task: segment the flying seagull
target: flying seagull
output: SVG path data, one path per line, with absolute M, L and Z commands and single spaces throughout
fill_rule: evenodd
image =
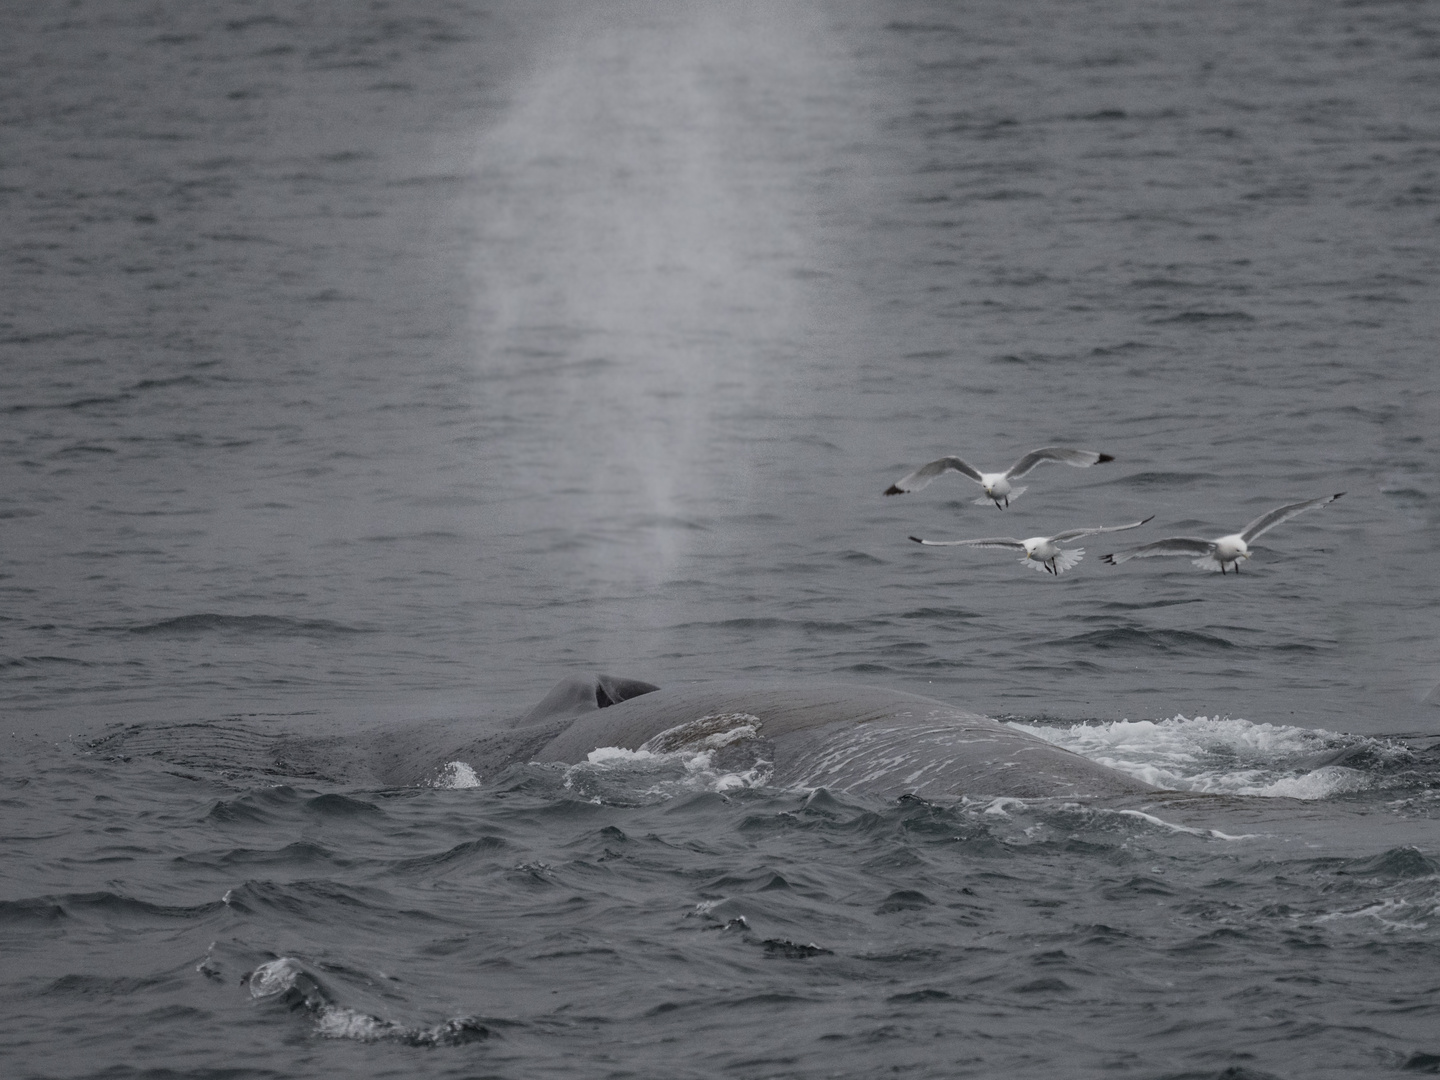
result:
M 1137 528 L 1152 519 L 1153 515 L 1141 521 L 1121 526 L 1074 529 L 1047 537 L 1033 537 L 1024 540 L 1006 537 L 940 541 L 926 540 L 913 536 L 908 539 L 925 546 L 958 546 L 1007 548 L 1023 550 L 1025 554 L 1020 561 L 1036 570 L 1047 571 L 1057 576 L 1079 563 L 1084 556 L 1084 548 L 1060 548 L 1060 544 L 1094 534 L 1116 532 Z
M 1008 507 L 1011 497 L 1017 498 L 1026 491 L 1026 487 L 1012 488 L 1010 481 L 1022 477 L 1042 463 L 1053 461 L 1081 468 L 1114 460 L 1113 456 L 1095 451 L 1056 447 L 1046 447 L 1031 451 L 1003 472 L 984 473 L 957 457 L 946 457 L 930 462 L 899 480 L 883 493 L 888 496 L 921 490 L 937 477 L 951 471 L 959 472 L 980 484 L 986 494 L 975 502 L 980 506 L 992 501 L 997 508 Z
M 1342 496 L 1344 492 L 1285 505 L 1254 519 L 1238 533 L 1211 540 L 1187 537 L 1171 537 L 1116 553 L 1102 555 L 1101 560 L 1116 566 L 1132 558 L 1176 555 L 1197 557 L 1192 560 L 1195 566 L 1210 571 L 1219 570 L 1223 575 L 1231 565 L 1238 574 L 1240 560 L 1250 558 L 1249 544 L 1267 531 L 1309 509 L 1326 505 Z

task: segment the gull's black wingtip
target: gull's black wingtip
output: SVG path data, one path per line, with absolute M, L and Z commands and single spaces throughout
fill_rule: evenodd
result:
M 891 496 L 906 493 L 906 490 L 892 484 L 892 485 L 882 493 L 887 496 Z
M 1332 501 L 1341 497 L 1347 493 L 1341 492 L 1336 494 L 1332 497 Z
M 925 542 L 920 538 L 916 537 L 912 535 L 908 537 L 911 541 L 921 544 Z
M 1100 556 L 1100 561 L 1104 562 L 1111 565 L 1115 565 L 1114 557 L 1113 553 Z
M 1109 454 L 1102 453 L 1098 455 L 1097 463 L 1106 463 L 1115 460 L 1114 456 Z

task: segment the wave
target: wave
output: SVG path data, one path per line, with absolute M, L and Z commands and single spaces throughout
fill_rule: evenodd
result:
M 1334 872 L 1339 874 L 1366 878 L 1421 879 L 1440 876 L 1440 863 L 1426 856 L 1413 846 L 1404 846 L 1390 849 L 1372 858 L 1350 860 Z
M 0 923 L 49 923 L 93 913 L 107 920 L 120 919 L 127 922 L 152 920 L 187 919 L 205 915 L 221 909 L 220 902 L 214 901 L 193 905 L 166 905 L 153 903 L 111 891 L 99 891 L 87 893 L 68 893 L 0 902 Z
M 1198 472 L 1150 470 L 1127 475 L 1111 482 L 1117 485 L 1127 487 L 1168 489 L 1188 486 L 1213 480 L 1214 475 Z
M 395 909 L 394 897 L 386 889 L 360 884 L 347 884 L 327 877 L 305 880 L 278 880 L 251 879 L 226 891 L 220 902 L 231 910 L 244 913 L 295 919 L 305 923 L 325 923 L 339 918 L 359 930 L 379 928 Z M 427 918 L 423 912 L 411 912 L 412 917 Z
M 297 790 L 287 785 L 274 785 L 267 788 L 250 791 L 231 799 L 219 799 L 210 808 L 205 817 L 206 821 L 223 824 L 243 824 L 268 825 L 285 817 L 284 811 L 302 800 Z
M 264 636 L 318 636 L 347 635 L 369 632 L 363 628 L 355 627 L 324 619 L 300 619 L 284 616 L 262 615 L 228 615 L 213 613 L 197 613 L 129 627 L 101 627 L 96 629 L 109 630 L 124 630 L 130 633 L 144 635 L 185 635 L 215 632 L 243 633 Z
M 46 664 L 60 664 L 86 668 L 104 666 L 96 662 L 83 660 L 78 658 L 52 655 L 26 655 L 19 657 L 0 657 L 0 668 L 9 667 L 23 667 Z
M 309 867 L 339 863 L 343 865 L 346 860 L 337 856 L 334 851 L 314 842 L 301 840 L 293 842 L 276 849 L 237 848 L 215 853 L 191 854 L 176 856 L 175 863 L 180 864 L 213 867 L 225 867 L 238 866 L 255 867 L 296 866 Z
M 307 800 L 304 805 L 307 811 L 324 817 L 351 818 L 383 815 L 383 811 L 376 805 L 367 801 L 350 797 L 336 793 L 325 793 Z
M 484 836 L 474 840 L 463 842 L 441 852 L 419 856 L 411 856 L 395 861 L 391 866 L 396 872 L 411 875 L 448 869 L 455 866 L 465 867 L 474 860 L 496 856 L 513 851 L 513 845 L 498 836 Z
M 1180 652 L 1232 650 L 1238 646 L 1221 636 L 1194 631 L 1169 629 L 1143 629 L 1131 627 L 1118 627 L 1090 632 L 1052 641 L 1048 644 L 1062 646 L 1085 646 L 1104 650 L 1153 651 L 1168 653 Z
M 1197 310 L 1182 312 L 1174 315 L 1151 320 L 1155 324 L 1193 324 L 1253 322 L 1255 317 L 1242 310 L 1230 310 L 1212 311 Z
M 47 924 L 66 918 L 67 914 L 63 907 L 51 897 L 39 897 L 14 900 L 0 900 L 0 925 L 15 924 Z

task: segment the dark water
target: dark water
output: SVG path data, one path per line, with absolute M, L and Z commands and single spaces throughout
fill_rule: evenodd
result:
M 1440 1071 L 1440 883 L 1436 432 L 1440 430 L 1440 12 L 1425 3 L 485 3 L 7 3 L 0 12 L 0 665 L 10 751 L 0 768 L 0 1062 L 13 1077 L 384 1075 L 1344 1077 Z M 518 714 L 567 672 L 597 669 L 669 685 L 725 678 L 888 685 L 1003 717 L 1182 794 L 1135 806 L 967 801 L 954 805 L 781 789 L 682 756 L 515 768 L 477 787 L 388 789 L 236 764 L 260 741 Z M 1239 577 L 1203 574 L 1180 558 L 1104 566 L 1102 537 L 1063 578 L 1029 572 L 1004 551 L 921 549 L 904 538 L 1043 533 L 1157 516 L 1136 538 L 1230 532 L 1277 504 L 1341 491 L 1344 499 L 1274 530 Z M 972 505 L 978 488 L 952 476 L 900 499 L 879 492 L 918 463 L 952 452 L 994 469 L 1044 444 L 1097 447 L 1117 460 L 1084 472 L 1047 465 L 1008 512 Z

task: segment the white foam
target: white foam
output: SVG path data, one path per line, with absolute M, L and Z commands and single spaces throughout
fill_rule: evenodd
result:
M 1361 790 L 1371 786 L 1371 779 L 1358 770 L 1337 766 L 1328 766 L 1296 776 L 1282 777 L 1262 787 L 1240 793 L 1308 800 L 1327 798 L 1332 795 Z
M 480 780 L 472 766 L 463 761 L 456 760 L 445 764 L 429 786 L 447 790 L 475 788 L 480 786 Z
M 598 765 L 611 765 L 644 762 L 660 761 L 670 755 L 659 754 L 645 749 L 632 750 L 611 746 L 591 750 L 587 756 L 587 763 Z
M 1361 771 L 1341 766 L 1306 767 L 1305 758 L 1363 740 L 1326 731 L 1217 717 L 1178 715 L 1170 720 L 1119 721 L 1095 725 L 1077 724 L 1065 728 L 1013 723 L 1009 725 L 1163 789 L 1314 800 L 1366 788 L 1372 781 Z
M 390 1040 L 419 1045 L 433 1045 L 454 1040 L 457 1035 L 475 1031 L 484 1038 L 484 1030 L 472 1017 L 458 1017 L 428 1029 L 414 1029 L 395 1022 L 328 1001 L 324 991 L 299 960 L 292 957 L 281 957 L 258 966 L 246 979 L 251 998 L 258 1000 L 279 997 L 296 990 L 304 997 L 298 1004 L 311 1011 L 314 1018 L 316 1034 L 324 1038 L 345 1039 L 367 1042 Z
M 774 773 L 772 763 L 755 756 L 748 768 L 736 770 L 718 766 L 715 759 L 720 750 L 758 738 L 759 721 L 747 714 L 731 714 L 724 717 L 708 717 L 660 734 L 635 750 L 611 746 L 591 750 L 585 762 L 567 768 L 563 786 L 600 802 L 660 801 L 680 795 L 710 791 L 723 793 L 766 784 Z M 684 740 L 682 748 L 665 751 L 650 748 L 670 741 L 684 728 L 694 728 L 694 738 Z M 730 723 L 717 725 L 719 719 Z M 694 727 L 704 723 L 704 729 Z
M 265 998 L 283 993 L 295 985 L 296 979 L 305 972 L 299 960 L 289 957 L 281 957 L 259 965 L 248 977 L 248 988 L 252 998 Z
M 394 1023 L 349 1008 L 332 1006 L 321 1009 L 316 1018 L 316 1033 L 322 1037 L 370 1042 L 403 1036 L 406 1030 Z

